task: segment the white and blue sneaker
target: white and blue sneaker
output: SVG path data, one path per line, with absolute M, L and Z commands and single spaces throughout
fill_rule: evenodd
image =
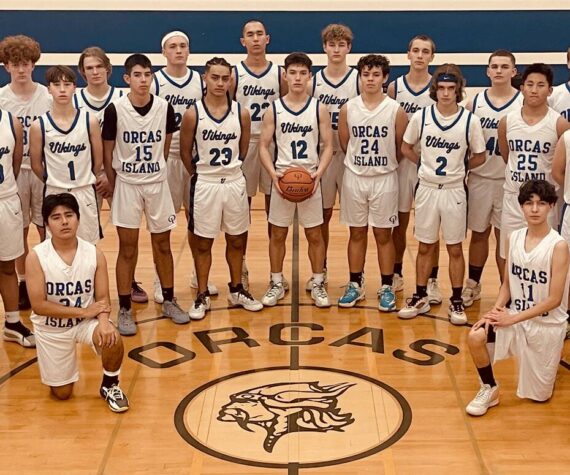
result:
M 343 296 L 338 299 L 338 306 L 343 308 L 347 308 L 354 307 L 357 302 L 365 298 L 365 293 L 364 288 L 355 282 L 348 282 L 345 288 Z
M 395 310 L 396 306 L 396 299 L 394 291 L 390 285 L 382 285 L 382 287 L 378 290 L 379 310 L 385 312 L 389 312 Z

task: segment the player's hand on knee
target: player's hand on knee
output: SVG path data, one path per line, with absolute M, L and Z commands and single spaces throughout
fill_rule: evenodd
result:
M 108 321 L 103 319 L 99 322 L 98 333 L 98 339 L 97 344 L 102 348 L 108 347 L 109 348 L 115 345 L 118 341 L 118 335 L 116 330 L 114 326 Z
M 107 300 L 101 300 L 94 303 L 83 309 L 82 316 L 84 318 L 93 318 L 97 317 L 100 313 L 108 313 L 111 311 L 111 307 Z
M 491 323 L 489 319 L 484 316 L 472 326 L 472 331 L 475 331 L 479 329 L 483 328 L 486 334 L 488 333 L 489 327 Z

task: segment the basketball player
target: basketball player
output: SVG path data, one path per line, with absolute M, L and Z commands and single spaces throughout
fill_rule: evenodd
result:
M 475 416 L 484 415 L 490 407 L 496 406 L 499 402 L 499 386 L 494 377 L 492 365 L 496 361 L 516 356 L 518 363 L 518 380 L 517 397 L 542 402 L 548 400 L 552 395 L 566 329 L 569 257 L 568 244 L 548 223 L 548 217 L 557 201 L 557 195 L 553 185 L 543 180 L 530 180 L 521 185 L 518 198 L 527 226 L 512 232 L 507 248 L 507 262 L 502 285 L 494 307 L 473 326 L 468 337 L 469 348 L 480 378 L 481 387 L 475 398 L 466 406 L 466 413 Z M 510 301 L 510 308 L 505 308 Z
M 126 412 L 129 408 L 129 401 L 118 385 L 118 381 L 123 354 L 122 339 L 109 319 L 111 310 L 106 259 L 100 249 L 76 236 L 80 221 L 79 204 L 72 194 L 62 193 L 45 197 L 42 213 L 51 237 L 33 248 L 27 258 L 27 284 L 33 311 L 31 317 L 36 335 L 38 361 L 42 383 L 50 387 L 52 395 L 59 400 L 65 400 L 71 397 L 74 384 L 80 378 L 76 350 L 76 343 L 86 344 L 102 357 L 103 378 L 99 392 L 113 412 Z
M 404 109 L 394 100 L 384 95 L 382 86 L 389 73 L 389 61 L 382 55 L 366 55 L 358 61 L 358 72 L 362 89 L 361 95 L 349 100 L 340 110 L 338 129 L 340 145 L 346 153 L 344 161 L 345 170 L 341 193 L 340 218 L 342 223 L 350 226 L 350 236 L 348 245 L 349 279 L 344 294 L 338 301 L 339 307 L 351 307 L 364 297 L 364 267 L 367 245 L 368 225 L 372 226 L 377 247 L 378 261 L 381 273 L 381 283 L 378 292 L 379 308 L 382 312 L 395 310 L 396 300 L 393 289 L 394 245 L 392 238 L 392 229 L 397 225 L 398 205 L 398 183 L 397 168 L 401 152 L 402 138 L 408 122 Z
M 160 279 L 164 298 L 162 309 L 163 314 L 179 324 L 189 323 L 189 316 L 178 305 L 174 296 L 174 282 L 173 261 L 170 245 L 170 230 L 176 226 L 176 217 L 167 181 L 166 163 L 171 136 L 176 129 L 174 109 L 163 99 L 149 93 L 152 80 L 152 66 L 150 60 L 142 54 L 135 54 L 128 57 L 125 63 L 124 81 L 130 86 L 130 92 L 109 105 L 105 110 L 103 130 L 105 170 L 110 183 L 114 190 L 111 217 L 112 222 L 117 228 L 119 239 L 119 250 L 116 267 L 117 285 L 120 306 L 118 318 L 118 330 L 123 335 L 135 335 L 137 329 L 132 317 L 130 289 L 136 263 L 140 222 L 144 212 L 150 233 L 154 260 Z
M 436 104 L 417 111 L 413 116 L 405 132 L 402 152 L 411 161 L 420 163 L 418 170 L 418 184 L 415 196 L 415 227 L 414 234 L 419 243 L 416 265 L 416 291 L 399 313 L 400 318 L 408 319 L 429 311 L 430 306 L 427 294 L 427 283 L 433 260 L 433 254 L 438 244 L 440 228 L 449 254 L 449 269 L 452 291 L 448 315 L 452 324 L 461 325 L 467 322 L 462 299 L 462 289 L 465 266 L 462 243 L 466 236 L 467 197 L 465 186 L 467 169 L 482 165 L 485 159 L 485 142 L 480 121 L 470 112 L 457 104 L 463 99 L 464 81 L 460 68 L 453 64 L 444 64 L 436 69 L 429 92 Z M 420 153 L 415 152 L 416 144 L 420 144 Z
M 323 215 L 324 221 L 322 227 L 323 238 L 325 245 L 325 284 L 327 280 L 327 253 L 329 241 L 329 228 L 337 193 L 340 195 L 344 170 L 344 153 L 339 143 L 338 130 L 338 125 L 340 109 L 348 100 L 355 97 L 360 93 L 358 72 L 347 65 L 347 56 L 351 50 L 353 39 L 353 33 L 349 27 L 341 24 L 329 24 L 321 31 L 321 38 L 323 49 L 327 56 L 327 66 L 316 73 L 312 82 L 311 94 L 325 105 L 330 115 L 333 134 L 333 156 L 330 164 L 322 177 Z M 312 277 L 306 282 L 306 291 L 312 291 Z
M 523 73 L 522 94 L 524 98 L 523 106 L 512 111 L 500 120 L 498 131 L 498 136 L 500 151 L 506 166 L 503 206 L 501 221 L 501 256 L 505 258 L 505 247 L 510 233 L 525 226 L 525 219 L 517 200 L 519 189 L 526 180 L 539 179 L 555 184 L 552 175 L 552 165 L 556 143 L 564 131 L 570 128 L 570 123 L 548 106 L 547 100 L 552 91 L 553 72 L 550 66 L 542 63 L 536 63 L 527 67 Z M 558 214 L 554 208 L 549 220 L 550 227 L 556 228 L 558 224 Z
M 561 114 L 566 120 L 570 121 L 570 78 L 568 81 L 557 86 L 553 88 L 552 94 L 549 98 L 548 102 L 550 107 Z M 566 55 L 568 69 L 570 70 L 570 48 L 568 48 Z
M 124 95 L 122 90 L 108 84 L 112 71 L 112 65 L 104 50 L 96 46 L 85 48 L 79 57 L 78 68 L 80 74 L 87 84 L 85 88 L 77 90 L 74 96 L 74 104 L 77 109 L 87 111 L 98 120 L 100 127 L 102 128 L 105 108 L 114 100 Z M 96 180 L 95 185 L 97 193 L 97 203 L 100 212 L 104 198 L 111 207 L 112 191 L 109 185 L 104 169 L 96 171 Z M 147 294 L 134 277 L 131 286 L 131 298 L 133 302 L 140 303 L 148 302 Z
M 34 121 L 30 129 L 30 155 L 32 168 L 37 177 L 46 183 L 44 196 L 66 192 L 70 193 L 77 199 L 82 218 L 77 231 L 78 237 L 93 244 L 97 243 L 101 237 L 101 232 L 95 187 L 96 175 L 102 168 L 103 156 L 101 133 L 98 120 L 88 112 L 76 109 L 72 103 L 76 87 L 76 75 L 68 66 L 53 66 L 46 71 L 46 83 L 53 100 L 51 110 Z
M 49 110 L 50 106 L 50 96 L 46 87 L 33 81 L 32 75 L 36 62 L 40 59 L 41 52 L 39 43 L 29 37 L 22 35 L 5 37 L 0 43 L 0 59 L 10 76 L 10 83 L 0 89 L 0 109 L 6 110 L 19 119 L 23 127 L 23 159 L 21 169 L 17 179 L 18 191 L 22 205 L 24 221 L 23 235 L 24 239 L 24 254 L 16 260 L 16 268 L 19 281 L 19 310 L 25 310 L 30 308 L 25 281 L 25 258 L 28 252 L 27 238 L 30 222 L 35 223 L 41 240 L 46 236 L 41 213 L 43 194 L 43 183 L 32 173 L 29 155 L 29 145 L 28 136 L 30 126 L 35 119 Z
M 244 159 L 242 169 L 246 179 L 248 198 L 250 204 L 258 189 L 265 195 L 265 211 L 269 213 L 269 204 L 271 185 L 271 180 L 265 169 L 261 165 L 259 158 L 259 139 L 263 115 L 275 99 L 286 94 L 286 84 L 282 76 L 281 67 L 267 60 L 266 53 L 267 46 L 270 41 L 270 37 L 263 22 L 255 19 L 247 21 L 243 26 L 240 42 L 247 52 L 246 59 L 235 65 L 232 74 L 232 85 L 230 90 L 233 95 L 233 99 L 243 107 L 249 109 L 251 120 L 251 129 L 250 142 L 247 155 Z M 249 277 L 244 253 L 244 261 L 242 267 L 242 283 L 247 290 Z M 287 281 L 283 280 L 284 285 L 288 285 Z
M 480 300 L 481 288 L 480 280 L 489 251 L 488 240 L 493 227 L 497 243 L 500 243 L 500 233 L 501 213 L 503 202 L 503 189 L 505 178 L 505 164 L 500 155 L 497 132 L 500 119 L 513 110 L 519 110 L 522 105 L 522 96 L 519 91 L 511 86 L 511 80 L 516 74 L 516 61 L 513 54 L 505 50 L 497 50 L 490 55 L 487 70 L 487 75 L 491 81 L 491 87 L 478 94 L 468 103 L 466 108 L 475 114 L 480 120 L 484 132 L 487 152 L 485 164 L 471 170 L 468 179 L 468 226 L 471 231 L 471 239 L 469 247 L 469 258 L 468 277 L 462 295 L 465 307 L 471 306 L 475 300 Z M 495 256 L 501 281 L 504 268 L 504 260 L 500 255 L 500 246 L 497 246 Z
M 167 101 L 174 109 L 176 121 L 176 129 L 172 136 L 167 165 L 167 178 L 175 211 L 179 212 L 183 205 L 188 216 L 190 188 L 190 178 L 181 160 L 180 147 L 180 128 L 184 112 L 202 98 L 204 87 L 201 76 L 198 72 L 186 67 L 190 51 L 190 38 L 182 31 L 172 31 L 163 36 L 161 41 L 162 53 L 166 59 L 167 65 L 155 74 L 151 92 Z M 156 303 L 163 303 L 163 297 L 159 279 L 155 273 L 154 290 L 154 299 Z M 191 287 L 197 288 L 196 270 L 194 269 L 191 279 Z M 208 288 L 211 295 L 217 295 L 218 291 L 215 285 L 209 283 Z
M 18 280 L 15 267 L 15 259 L 24 253 L 22 208 L 18 192 L 16 180 L 21 167 L 23 148 L 23 128 L 20 122 L 8 112 L 0 109 L 0 217 L 2 224 L 0 228 L 0 292 L 6 316 L 3 331 L 3 340 L 16 342 L 25 347 L 35 347 L 35 336 L 22 324 L 18 310 Z
M 241 170 L 242 157 L 246 156 L 249 143 L 250 118 L 248 110 L 234 101 L 228 101 L 232 67 L 225 59 L 214 57 L 206 63 L 204 77 L 207 91 L 205 97 L 184 114 L 181 133 L 181 149 L 184 165 L 192 177 L 189 214 L 188 237 L 198 274 L 198 293 L 194 304 L 189 311 L 190 319 L 202 320 L 211 306 L 207 284 L 212 259 L 211 248 L 220 230 L 225 231 L 226 245 L 226 257 L 230 272 L 230 277 L 228 301 L 233 306 L 240 306 L 250 311 L 260 311 L 264 306 L 252 297 L 241 282 L 243 257 L 249 223 L 249 210 L 245 178 Z M 195 160 L 190 156 L 194 143 L 196 148 Z
M 269 287 L 262 299 L 262 303 L 267 306 L 274 306 L 285 294 L 282 271 L 286 248 L 286 239 L 289 227 L 293 222 L 295 210 L 297 210 L 299 222 L 305 229 L 313 276 L 311 296 L 317 307 L 329 307 L 330 303 L 324 283 L 324 266 L 325 250 L 321 227 L 323 222 L 322 199 L 320 181 L 332 157 L 332 134 L 330 117 L 325 106 L 306 92 L 311 78 L 312 60 L 304 53 L 291 53 L 285 58 L 284 69 L 284 76 L 288 86 L 288 93 L 283 97 L 275 100 L 264 115 L 260 140 L 260 158 L 272 181 L 269 221 L 271 227 L 269 251 L 271 270 L 271 278 Z M 315 182 L 315 188 L 312 196 L 299 204 L 288 201 L 281 195 L 278 179 L 287 168 L 298 166 L 308 169 Z M 268 148 L 275 136 L 275 161 L 271 156 Z M 319 159 L 319 137 L 323 147 Z

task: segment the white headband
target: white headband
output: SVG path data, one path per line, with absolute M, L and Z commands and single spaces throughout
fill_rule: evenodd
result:
M 178 36 L 180 36 L 184 38 L 187 42 L 189 45 L 189 38 L 184 32 L 180 31 L 173 31 L 168 33 L 162 38 L 161 43 L 161 47 L 164 48 L 166 42 L 173 37 Z

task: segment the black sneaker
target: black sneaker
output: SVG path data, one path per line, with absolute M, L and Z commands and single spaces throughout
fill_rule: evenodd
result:
M 101 386 L 100 390 L 100 394 L 102 398 L 106 400 L 109 407 L 111 411 L 118 413 L 124 412 L 129 409 L 129 402 L 127 397 L 118 385 L 114 384 L 109 388 Z
M 31 306 L 29 298 L 25 281 L 21 281 L 19 284 L 19 296 L 18 309 L 21 310 L 27 310 L 31 309 Z
M 3 339 L 6 341 L 10 341 L 15 342 L 26 348 L 34 348 L 36 345 L 35 341 L 35 337 L 31 331 L 26 327 L 25 327 L 21 321 L 15 323 L 11 323 L 5 322 L 3 333 Z

